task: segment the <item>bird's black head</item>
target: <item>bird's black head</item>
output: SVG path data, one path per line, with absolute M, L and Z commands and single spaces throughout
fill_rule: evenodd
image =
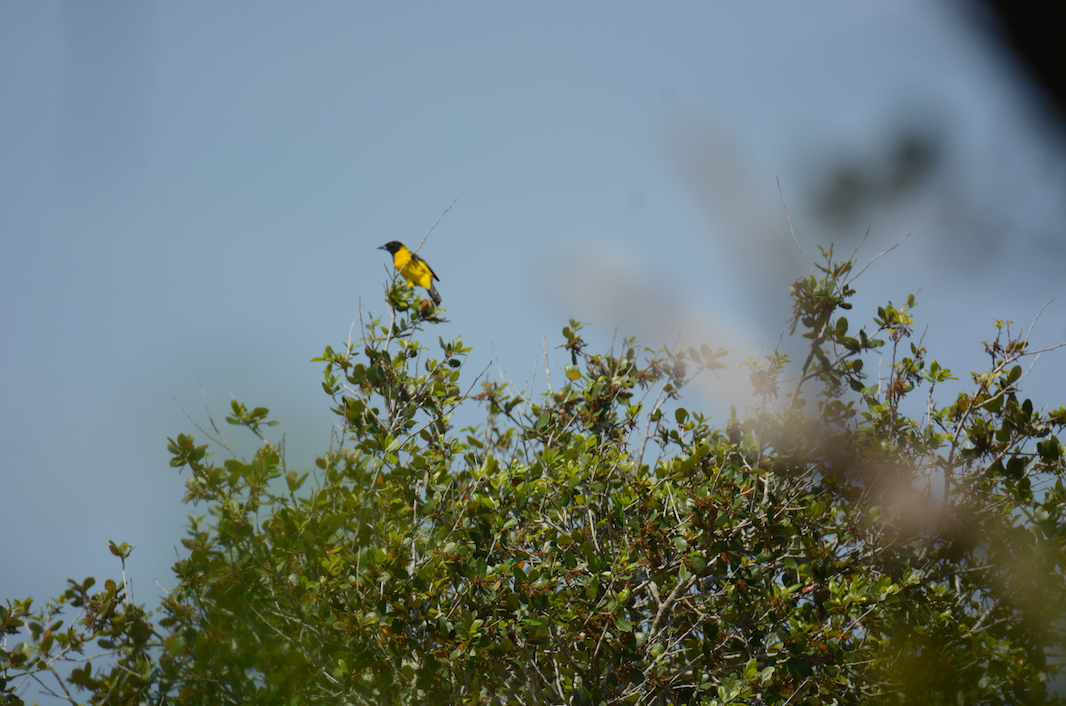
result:
M 391 254 L 395 254 L 400 248 L 404 247 L 402 243 L 398 241 L 391 241 L 376 249 L 382 249 L 386 250 Z

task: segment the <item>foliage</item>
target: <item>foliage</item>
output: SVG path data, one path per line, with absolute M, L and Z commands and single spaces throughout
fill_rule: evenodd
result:
M 99 636 L 117 658 L 109 672 L 77 671 L 67 680 L 97 703 L 140 703 L 146 696 L 166 703 L 543 704 L 1058 703 L 1047 691 L 1050 649 L 1063 643 L 1064 498 L 1062 433 L 1066 409 L 1042 412 L 1020 394 L 1023 358 L 1037 353 L 1003 321 L 985 347 L 990 364 L 948 405 L 936 402 L 935 387 L 954 377 L 911 338 L 913 300 L 879 308 L 872 324 L 854 331 L 844 315 L 854 294 L 852 262 L 834 262 L 830 251 L 818 273 L 795 282 L 793 331 L 808 340 L 808 354 L 797 368 L 780 352 L 746 362 L 755 395 L 751 406 L 716 429 L 705 415 L 680 406 L 681 392 L 696 378 L 724 367 L 725 350 L 640 348 L 632 338 L 602 355 L 589 353 L 576 320 L 563 329 L 565 384 L 534 397 L 497 382 L 482 382 L 476 395 L 459 387 L 468 348 L 440 339 L 437 358 L 421 342 L 442 314 L 399 285 L 387 290 L 388 318 L 363 322 L 361 340 L 325 350 L 323 390 L 331 397 L 339 431 L 313 472 L 288 470 L 280 448 L 265 441 L 251 460 L 214 461 L 208 446 L 183 433 L 171 441 L 172 467 L 190 470 L 185 501 L 206 506 L 209 518 L 191 518 L 176 589 L 163 601 L 157 628 L 142 608 L 122 603 L 122 584 L 90 596 L 91 578 L 34 615 L 29 601 L 10 602 L 0 618 L 7 634 L 28 623 L 30 640 L 0 654 L 0 677 L 10 696 L 27 674 L 37 677 Z M 228 421 L 258 434 L 269 413 L 235 403 Z M 485 424 L 457 430 L 451 421 L 459 405 L 476 403 L 486 410 Z M 62 633 L 55 617 L 66 603 L 85 611 Z M 905 413 L 923 385 L 928 390 L 917 417 Z

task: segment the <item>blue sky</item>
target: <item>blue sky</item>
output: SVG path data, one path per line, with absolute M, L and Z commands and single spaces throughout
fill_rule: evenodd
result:
M 458 199 L 420 251 L 436 269 L 450 324 L 430 336 L 460 337 L 474 348 L 466 380 L 494 360 L 520 384 L 532 374 L 542 340 L 553 350 L 569 315 L 587 321 L 591 345 L 605 347 L 615 330 L 656 346 L 674 339 L 728 346 L 733 364 L 776 342 L 787 315 L 786 286 L 806 269 L 790 237 L 778 194 L 777 177 L 807 253 L 833 240 L 849 253 L 869 227 L 860 261 L 913 234 L 863 276 L 856 312 L 919 290 L 917 314 L 933 356 L 959 372 L 982 364 L 979 341 L 992 337 L 991 318 L 1029 322 L 1044 303 L 1062 292 L 1063 144 L 1047 127 L 1038 102 L 960 2 L 569 3 L 143 3 L 118 0 L 106 3 L 7 2 L 0 4 L 0 467 L 4 491 L 0 522 L 0 597 L 56 595 L 69 577 L 118 575 L 108 539 L 138 545 L 128 566 L 139 603 L 174 584 L 169 572 L 189 508 L 179 503 L 184 481 L 167 466 L 166 437 L 194 430 L 174 399 L 204 423 L 200 384 L 220 421 L 230 397 L 271 408 L 287 440 L 290 466 L 307 467 L 328 444 L 331 422 L 313 355 L 346 338 L 360 305 L 381 314 L 386 240 L 417 243 L 449 203 Z M 844 222 L 821 216 L 817 204 L 835 164 L 877 171 L 901 137 L 915 134 L 933 144 L 934 166 L 901 193 L 870 199 Z M 1064 400 L 1060 359 L 1041 360 L 1029 387 L 1038 406 Z M 714 411 L 737 399 L 744 376 L 736 368 L 697 394 Z M 1066 341 L 1062 301 L 1056 301 L 1033 330 L 1036 343 Z

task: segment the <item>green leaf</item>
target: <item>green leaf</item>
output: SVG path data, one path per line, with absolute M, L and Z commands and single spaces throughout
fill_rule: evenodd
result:
M 181 637 L 175 636 L 167 641 L 167 653 L 169 657 L 174 658 L 182 652 L 186 643 Z

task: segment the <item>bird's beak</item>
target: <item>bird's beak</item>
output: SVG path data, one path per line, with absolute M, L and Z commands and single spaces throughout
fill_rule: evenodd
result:
M 386 246 L 380 246 L 375 249 L 386 249 Z

